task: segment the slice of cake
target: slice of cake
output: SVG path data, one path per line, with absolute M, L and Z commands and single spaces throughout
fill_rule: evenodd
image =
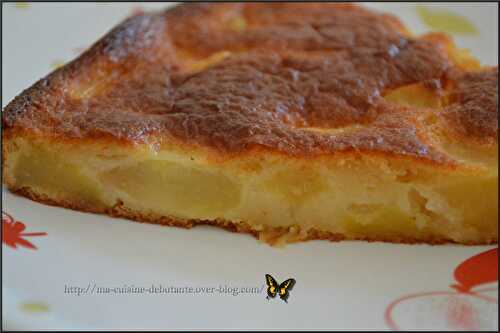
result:
M 397 242 L 484 244 L 498 242 L 498 68 L 484 68 L 464 50 L 456 48 L 448 36 L 436 33 L 415 37 L 394 16 L 376 13 L 354 5 L 318 3 L 220 3 L 211 4 L 184 4 L 165 11 L 135 16 L 117 26 L 74 61 L 46 76 L 14 99 L 3 111 L 3 180 L 10 190 L 37 201 L 79 210 L 125 217 L 139 221 L 186 227 L 207 223 L 240 232 L 247 232 L 271 244 L 316 239 L 355 239 Z

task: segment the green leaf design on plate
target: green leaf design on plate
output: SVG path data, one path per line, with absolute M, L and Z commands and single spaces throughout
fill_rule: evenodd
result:
M 470 22 L 467 18 L 444 9 L 432 10 L 424 6 L 417 6 L 416 10 L 422 21 L 431 29 L 445 32 L 450 34 L 461 35 L 477 35 L 479 32 L 472 22 Z
M 43 302 L 24 302 L 19 304 L 20 309 L 24 312 L 27 313 L 46 313 L 50 311 L 49 305 Z

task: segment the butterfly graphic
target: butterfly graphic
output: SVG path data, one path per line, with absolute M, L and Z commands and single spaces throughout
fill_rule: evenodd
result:
M 287 299 L 289 298 L 289 293 L 292 289 L 295 284 L 296 280 L 292 278 L 286 280 L 279 285 L 276 281 L 269 273 L 264 276 L 266 277 L 267 291 L 267 295 L 266 299 L 275 298 L 276 294 L 279 294 L 279 296 L 283 301 L 287 303 Z

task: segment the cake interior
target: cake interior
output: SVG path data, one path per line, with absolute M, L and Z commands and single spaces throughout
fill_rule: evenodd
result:
M 356 155 L 338 151 L 335 156 L 297 157 L 258 152 L 218 159 L 200 147 L 188 149 L 173 144 L 157 149 L 147 145 L 115 145 L 97 141 L 72 143 L 41 137 L 22 135 L 5 140 L 4 179 L 10 189 L 27 194 L 33 199 L 77 209 L 108 214 L 118 206 L 125 208 L 120 215 L 138 220 L 160 223 L 167 217 L 180 225 L 190 226 L 195 221 L 221 221 L 235 225 L 242 225 L 266 243 L 279 244 L 309 239 L 312 231 L 336 238 L 438 243 L 449 241 L 467 244 L 484 244 L 497 241 L 498 231 L 498 156 L 496 147 L 484 147 L 441 136 L 435 132 L 437 148 L 459 166 L 433 164 L 417 158 L 385 155 L 368 152 Z M 439 120 L 438 113 L 447 101 L 418 82 L 385 93 L 384 99 L 388 102 L 426 110 L 428 131 Z M 203 59 L 195 59 L 189 52 L 176 51 L 187 73 L 203 71 L 236 53 L 230 50 L 219 51 Z M 105 76 L 100 80 L 76 81 L 69 89 L 72 98 L 89 100 L 112 88 Z M 448 53 L 450 59 L 457 67 L 469 70 L 479 70 L 479 64 L 467 51 L 457 49 L 450 43 Z M 302 128 L 331 135 L 347 128 Z M 241 18 L 234 21 L 234 30 L 245 30 L 246 22 Z M 357 130 L 363 130 L 363 124 L 357 124 Z
M 461 171 L 433 167 L 403 159 L 385 159 L 374 156 L 321 158 L 312 161 L 268 155 L 250 154 L 242 158 L 225 161 L 217 161 L 195 150 L 184 152 L 173 149 L 159 150 L 102 146 L 95 144 L 76 147 L 68 144 L 30 141 L 20 138 L 12 142 L 18 148 L 9 152 L 7 182 L 13 190 L 27 188 L 41 198 L 46 197 L 59 204 L 70 203 L 72 207 L 97 212 L 104 212 L 119 204 L 151 221 L 166 216 L 178 221 L 209 220 L 229 221 L 235 224 L 246 223 L 261 240 L 276 244 L 307 239 L 310 230 L 340 235 L 346 239 L 366 239 L 408 242 L 419 241 L 436 242 L 451 241 L 463 243 L 488 243 L 496 240 L 498 213 L 498 172 L 493 161 L 488 160 L 487 156 L 473 156 L 472 166 Z

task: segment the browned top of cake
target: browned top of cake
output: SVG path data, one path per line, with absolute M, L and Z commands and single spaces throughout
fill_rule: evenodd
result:
M 487 69 L 480 72 L 466 72 L 458 71 L 450 73 L 450 77 L 454 87 L 449 92 L 449 104 L 445 109 L 445 115 L 451 127 L 463 137 L 474 138 L 478 140 L 489 142 L 496 143 L 498 139 L 498 69 Z
M 390 15 L 375 13 L 354 5 L 317 3 L 256 3 L 234 4 L 184 4 L 162 12 L 134 16 L 116 27 L 77 59 L 41 80 L 18 96 L 5 108 L 3 119 L 4 133 L 34 132 L 49 137 L 65 139 L 112 139 L 132 143 L 180 142 L 210 148 L 222 154 L 242 153 L 256 147 L 298 156 L 333 153 L 339 151 L 370 151 L 410 156 L 437 162 L 450 162 L 446 154 L 439 150 L 426 130 L 423 114 L 439 113 L 437 109 L 411 107 L 388 101 L 383 96 L 396 89 L 412 85 L 420 85 L 443 100 L 441 130 L 459 139 L 483 145 L 496 145 L 498 138 L 497 68 L 468 72 L 456 64 L 450 50 L 451 41 L 444 36 L 415 38 L 411 36 L 397 19 Z

